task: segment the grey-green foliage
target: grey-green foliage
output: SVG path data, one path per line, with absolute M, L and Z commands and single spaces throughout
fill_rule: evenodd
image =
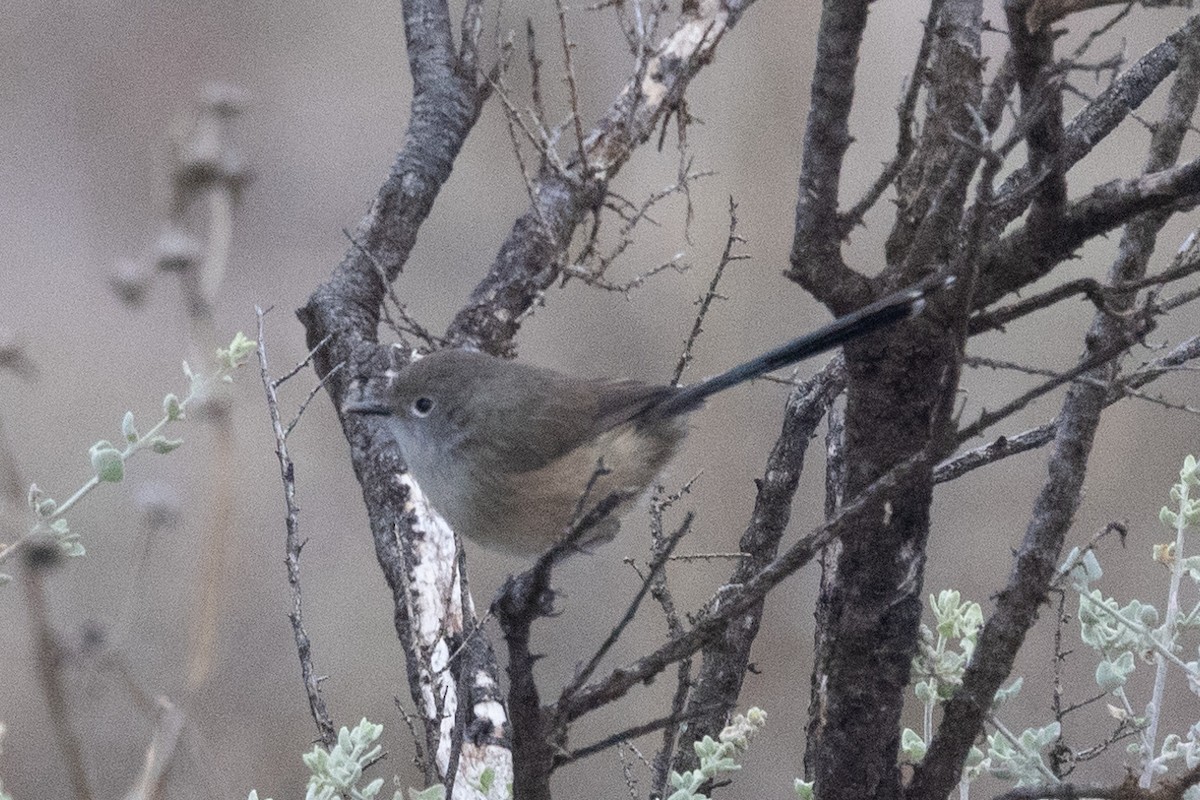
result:
M 707 796 L 699 792 L 701 786 L 719 775 L 740 770 L 738 758 L 747 748 L 752 737 L 766 723 L 766 713 L 758 708 L 750 708 L 744 716 L 739 714 L 719 733 L 717 741 L 708 735 L 693 745 L 699 761 L 698 769 L 680 773 L 672 771 L 669 782 L 675 790 L 666 800 L 707 800 Z
M 1168 693 L 1200 693 L 1200 591 L 1200 555 L 1186 554 L 1187 532 L 1200 522 L 1200 500 L 1191 496 L 1200 483 L 1200 470 L 1195 457 L 1188 455 L 1169 494 L 1174 505 L 1162 507 L 1158 520 L 1174 534 L 1173 541 L 1153 546 L 1150 557 L 1168 570 L 1165 611 L 1139 597 L 1120 602 L 1094 586 L 1104 575 L 1099 560 L 1092 548 L 1074 548 L 1059 569 L 1056 586 L 1069 586 L 1078 598 L 1081 641 L 1097 654 L 1096 685 L 1113 699 L 1107 708 L 1113 718 L 1138 735 L 1127 751 L 1139 761 L 1141 787 L 1146 788 L 1167 772 L 1171 762 L 1180 761 L 1189 771 L 1200 764 L 1200 720 L 1192 721 L 1184 732 L 1167 734 L 1158 743 L 1159 712 L 1166 707 L 1197 708 L 1195 700 L 1170 702 Z M 976 603 L 962 602 L 958 592 L 944 591 L 931 600 L 937 632 L 922 626 L 922 642 L 913 665 L 915 692 L 925 707 L 924 735 L 908 728 L 902 734 L 902 758 L 913 763 L 923 758 L 932 733 L 933 710 L 953 694 L 972 655 L 982 616 Z M 1047 767 L 1040 753 L 1059 739 L 1061 732 L 1058 721 L 1014 733 L 1001 720 L 1001 704 L 1020 690 L 1020 678 L 997 694 L 988 717 L 987 751 L 973 748 L 963 771 L 959 797 L 968 797 L 970 781 L 985 773 L 1019 786 L 1054 785 L 1060 781 Z M 1138 704 L 1125 692 L 1132 673 L 1147 665 L 1155 669 L 1153 693 L 1148 701 Z M 1168 690 L 1168 674 L 1173 670 L 1182 677 Z M 1200 787 L 1186 794 L 1187 800 L 1200 800 Z M 1188 584 L 1192 587 L 1191 600 L 1183 600 Z
M 363 718 L 353 730 L 341 727 L 335 746 L 329 751 L 318 745 L 301 757 L 310 774 L 306 791 L 306 800 L 334 800 L 339 797 L 354 800 L 376 800 L 385 782 L 381 777 L 360 786 L 365 768 L 378 759 L 383 750 L 377 743 L 384 727 Z M 259 800 L 257 790 L 251 790 L 247 800 Z M 402 800 L 401 792 L 395 792 L 392 800 Z M 435 795 L 426 795 L 419 800 L 434 800 Z
M 377 742 L 384 728 L 364 718 L 353 729 L 341 728 L 335 746 L 329 751 L 318 745 L 301 757 L 309 772 L 305 800 L 334 800 L 341 797 L 350 800 L 377 800 L 385 784 L 384 778 L 377 778 L 362 785 L 365 770 L 378 759 L 382 751 Z M 480 796 L 491 797 L 493 790 L 499 790 L 501 798 L 512 799 L 512 783 L 502 786 L 497 784 L 495 770 L 486 767 L 470 785 Z M 436 784 L 421 790 L 407 789 L 408 800 L 445 800 L 445 786 Z M 395 790 L 391 800 L 403 800 L 402 792 Z M 249 793 L 248 800 L 260 800 L 256 790 Z
M 210 395 L 216 384 L 232 382 L 232 372 L 245 363 L 255 351 L 257 343 L 238 332 L 228 347 L 217 350 L 215 371 L 195 374 L 185 361 L 182 369 L 189 382 L 189 391 L 183 400 L 170 393 L 163 398 L 161 418 L 144 434 L 139 432 L 132 412 L 125 412 L 120 425 L 121 436 L 117 443 L 102 439 L 89 447 L 89 459 L 93 473 L 92 477 L 72 495 L 60 503 L 50 497 L 35 484 L 30 487 L 27 502 L 35 520 L 27 534 L 12 544 L 0 547 L 0 565 L 27 543 L 43 537 L 54 543 L 65 556 L 82 557 L 86 552 L 78 534 L 71 531 L 65 515 L 72 507 L 102 483 L 117 483 L 124 478 L 127 461 L 145 448 L 159 454 L 169 453 L 182 445 L 182 440 L 167 438 L 163 433 L 170 424 L 184 419 L 188 405 Z M 11 576 L 0 573 L 0 584 L 8 582 Z
M 385 781 L 379 777 L 362 787 L 358 785 L 363 776 L 363 770 L 380 756 L 382 749 L 377 743 L 384 726 L 370 722 L 364 718 L 352 731 L 342 726 L 335 746 L 330 751 L 318 746 L 301 758 L 311 772 L 305 800 L 332 800 L 343 797 L 353 800 L 375 800 L 382 788 Z
M 354 729 L 341 728 L 335 746 L 329 751 L 318 745 L 301 758 L 310 772 L 305 800 L 334 800 L 339 797 L 354 800 L 376 800 L 384 786 L 385 780 L 379 777 L 361 786 L 364 770 L 377 759 L 381 752 L 377 742 L 384 728 L 363 718 Z M 706 782 L 720 775 L 739 770 L 738 756 L 746 750 L 752 737 L 766 723 L 766 712 L 752 707 L 745 715 L 737 715 L 721 732 L 716 740 L 708 736 L 693 745 L 701 763 L 697 770 L 671 774 L 670 779 L 674 791 L 666 800 L 708 800 L 698 789 Z M 496 787 L 494 772 L 485 769 L 472 786 L 484 796 L 490 796 L 493 789 L 501 789 L 508 798 L 512 798 L 512 786 Z M 445 800 L 445 786 L 434 785 L 422 790 L 408 789 L 408 800 Z M 811 797 L 811 785 L 796 781 L 796 795 L 803 800 L 806 788 Z M 249 792 L 248 800 L 260 800 L 257 790 Z M 401 792 L 395 791 L 391 800 L 404 800 Z
M 913 662 L 914 692 L 923 705 L 923 733 L 907 728 L 902 732 L 901 755 L 906 762 L 917 763 L 923 758 L 932 737 L 935 710 L 952 696 L 961 685 L 966 668 L 974 653 L 983 620 L 982 607 L 974 601 L 964 601 L 957 590 L 944 590 L 929 598 L 935 622 L 934 629 L 922 625 L 918 653 Z M 1041 758 L 1041 751 L 1058 737 L 1057 722 L 1043 728 L 1031 728 L 1018 733 L 1010 731 L 999 718 L 1000 709 L 1020 692 L 1022 681 L 1018 678 L 995 694 L 988 717 L 992 732 L 986 737 L 986 748 L 972 747 L 969 752 L 960 787 L 960 798 L 968 795 L 970 782 L 985 773 L 1021 786 L 1040 784 L 1055 778 Z
M 1189 770 L 1200 764 L 1200 720 L 1194 721 L 1183 734 L 1169 733 L 1158 743 L 1161 711 L 1168 706 L 1168 693 L 1177 694 L 1184 683 L 1193 694 L 1200 694 L 1200 660 L 1184 661 L 1187 654 L 1198 654 L 1200 619 L 1200 556 L 1187 555 L 1188 531 L 1200 522 L 1200 500 L 1191 496 L 1200 483 L 1200 473 L 1195 456 L 1188 455 L 1169 494 L 1174 506 L 1162 506 L 1158 520 L 1174 535 L 1172 541 L 1154 545 L 1149 556 L 1168 570 L 1164 611 L 1137 597 L 1122 603 L 1091 586 L 1104 576 L 1094 553 L 1073 551 L 1059 572 L 1067 576 L 1080 599 L 1079 615 L 1081 640 L 1098 653 L 1100 659 L 1094 674 L 1097 685 L 1114 699 L 1108 708 L 1113 716 L 1138 730 L 1138 737 L 1127 750 L 1140 761 L 1140 786 L 1148 789 L 1155 778 L 1167 773 L 1171 761 L 1181 760 Z M 1142 705 L 1125 692 L 1130 678 L 1140 666 L 1154 666 L 1152 696 Z M 1196 707 L 1195 700 L 1171 704 L 1181 708 Z M 1168 687 L 1172 671 L 1184 678 Z

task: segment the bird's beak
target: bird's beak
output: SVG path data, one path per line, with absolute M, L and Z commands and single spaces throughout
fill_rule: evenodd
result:
M 343 413 L 349 413 L 367 415 L 390 415 L 392 412 L 390 407 L 375 400 L 364 398 L 365 399 L 347 401 L 343 404 L 342 409 Z

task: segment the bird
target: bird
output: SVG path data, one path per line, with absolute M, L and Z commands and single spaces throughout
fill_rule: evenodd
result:
M 357 384 L 358 397 L 342 402 L 342 412 L 382 419 L 397 443 L 409 471 L 431 503 L 454 531 L 491 549 L 522 556 L 544 552 L 569 533 L 589 509 L 605 502 L 610 512 L 577 537 L 576 545 L 589 546 L 613 538 L 619 527 L 619 517 L 647 489 L 678 450 L 687 433 L 686 416 L 714 394 L 825 351 L 921 312 L 928 295 L 953 283 L 953 277 L 939 277 L 889 295 L 716 376 L 685 387 L 569 376 L 554 370 L 464 349 L 439 349 L 377 379 Z

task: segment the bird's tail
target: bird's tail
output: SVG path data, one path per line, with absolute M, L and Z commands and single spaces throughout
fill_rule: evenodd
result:
M 884 297 L 811 332 L 714 377 L 684 388 L 658 405 L 657 411 L 666 415 L 689 411 L 697 407 L 709 396 L 772 371 L 840 346 L 849 341 L 921 312 L 927 296 L 954 283 L 954 276 L 941 276 Z

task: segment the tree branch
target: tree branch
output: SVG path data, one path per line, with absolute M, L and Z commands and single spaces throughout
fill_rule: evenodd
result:
M 1194 203 L 1200 193 L 1200 157 L 1190 162 L 1129 179 L 1118 179 L 1096 187 L 1086 196 L 1067 205 L 1056 237 L 1040 237 L 1030 225 L 1023 225 L 988 248 L 983 254 L 974 305 L 978 309 L 996 301 L 1003 295 L 1039 279 L 1090 239 L 1109 232 L 1142 213 L 1159 209 L 1170 209 L 1182 203 Z
M 516 222 L 483 280 L 476 286 L 467 305 L 457 313 L 445 337 L 456 346 L 470 346 L 495 354 L 510 354 L 524 313 L 559 276 L 568 246 L 576 228 L 605 198 L 608 183 L 627 162 L 637 146 L 647 141 L 663 118 L 680 104 L 691 79 L 711 60 L 719 43 L 753 1 L 703 0 L 686 5 L 677 28 L 658 45 L 640 79 L 631 80 L 608 110 L 583 139 L 582 157 L 573 158 L 564 171 L 545 166 L 537 180 L 534 204 Z
M 810 379 L 795 387 L 788 397 L 782 429 L 767 460 L 762 479 L 758 479 L 755 505 L 738 549 L 748 556 L 740 560 L 727 583 L 740 586 L 750 580 L 774 559 L 791 514 L 792 501 L 802 473 L 808 444 L 821 420 L 845 385 L 845 361 L 839 356 Z M 697 761 L 692 744 L 707 735 L 716 738 L 737 702 L 749 662 L 751 648 L 759 630 L 763 608 L 761 601 L 733 618 L 717 638 L 704 647 L 702 664 L 687 704 L 687 714 L 692 719 L 680 740 L 672 768 L 679 773 L 695 768 Z
M 294 465 L 288 453 L 285 428 L 280 415 L 277 393 L 278 381 L 270 377 L 265 346 L 264 311 L 256 306 L 257 324 L 257 349 L 261 377 L 276 443 L 275 452 L 279 463 L 285 503 L 285 560 L 292 600 L 289 616 L 311 714 L 318 730 L 318 739 L 326 749 L 332 748 L 337 742 L 337 730 L 325 704 L 318 677 L 311 658 L 311 642 L 303 624 L 302 591 L 300 581 L 300 559 L 302 543 L 299 537 L 299 509 L 295 500 L 296 491 Z M 294 371 L 287 374 L 284 379 L 295 375 Z M 287 427 L 290 432 L 294 422 Z
M 1001 436 L 989 443 L 947 459 L 934 468 L 934 482 L 939 483 L 955 480 L 969 472 L 999 460 L 1043 446 L 1054 440 L 1058 430 L 1060 417 L 1051 422 L 1012 436 Z M 1166 356 L 1149 363 L 1112 385 L 1105 399 L 1106 407 L 1130 396 L 1130 392 L 1139 388 L 1195 359 L 1200 358 L 1200 335 L 1181 343 Z
M 350 383 L 387 370 L 388 358 L 374 347 L 386 282 L 394 279 L 407 261 L 420 227 L 428 215 L 462 145 L 475 122 L 487 93 L 473 71 L 465 71 L 453 46 L 449 13 L 446 0 L 403 0 L 403 10 L 413 93 L 405 142 L 371 208 L 351 238 L 352 245 L 328 281 L 316 289 L 298 315 L 305 327 L 310 348 L 329 338 L 314 360 L 318 375 L 324 379 L 337 364 L 347 364 L 326 384 L 330 396 L 339 407 Z M 406 655 L 411 695 L 423 718 L 427 746 L 442 774 L 449 765 L 451 736 L 444 734 L 440 708 L 463 702 L 472 716 L 469 727 L 474 734 L 458 766 L 469 779 L 490 765 L 502 779 L 512 773 L 503 738 L 503 711 L 496 702 L 495 660 L 482 637 L 467 637 L 464 646 L 456 641 L 472 626 L 473 608 L 461 609 L 469 615 L 437 641 L 418 640 L 412 623 L 443 607 L 444 596 L 433 594 L 409 595 L 411 586 L 443 588 L 457 584 L 455 559 L 434 562 L 438 579 L 425 583 L 415 578 L 416 559 L 404 557 L 403 545 L 422 554 L 446 552 L 445 535 L 428 514 L 418 513 L 410 483 L 395 479 L 404 469 L 391 439 L 356 418 L 341 419 L 370 518 L 376 556 L 393 595 L 394 624 Z M 462 653 L 442 671 L 471 676 L 460 684 L 453 674 L 431 675 L 427 654 L 442 647 Z M 472 697 L 457 697 L 459 685 L 470 687 Z M 444 626 L 438 622 L 431 629 L 441 635 Z M 435 684 L 446 697 L 431 695 Z
M 838 315 L 843 314 L 860 305 L 864 296 L 869 296 L 868 281 L 845 265 L 840 255 L 841 231 L 838 222 L 839 185 L 843 159 L 851 141 L 848 121 L 853 102 L 858 54 L 867 20 L 869 0 L 849 0 L 845 2 L 825 2 L 821 17 L 800 176 L 794 235 L 787 277 L 798 283 Z
M 1137 109 L 1178 66 L 1181 48 L 1186 42 L 1200 35 L 1200 16 L 1193 16 L 1184 25 L 1119 75 L 1099 97 L 1080 112 L 1064 127 L 1062 143 L 1061 166 L 1065 172 L 1088 154 L 1096 144 L 1104 140 L 1133 110 Z M 1007 178 L 997 192 L 995 201 L 990 210 L 990 231 L 996 235 L 1022 213 L 1029 204 L 1033 187 L 1040 178 L 1026 166 L 1017 170 Z
M 942 721 L 921 764 L 916 767 L 906 795 L 910 800 L 931 800 L 947 796 L 957 782 L 969 748 L 981 730 L 995 694 L 1009 674 L 1016 655 L 1050 588 L 1064 541 L 1078 507 L 1089 456 L 1110 386 L 1116 375 L 1116 363 L 1109 362 L 1091 371 L 1092 380 L 1074 383 L 1067 391 L 1046 478 L 1008 582 L 997 598 L 996 607 L 980 633 L 977 646 L 958 693 L 945 705 Z M 1200 39 L 1193 40 L 1182 53 L 1180 69 L 1171 91 L 1164 120 L 1154 131 L 1146 171 L 1152 180 L 1176 160 L 1200 90 Z M 1109 283 L 1137 281 L 1144 276 L 1158 233 L 1170 214 L 1159 210 L 1133 219 L 1124 231 L 1117 258 L 1110 270 Z M 1086 339 L 1085 361 L 1127 341 L 1137 318 L 1128 314 L 1136 299 L 1135 291 L 1113 298 L 1115 314 L 1098 310 Z
M 841 509 L 839 513 L 777 557 L 740 587 L 727 586 L 714 598 L 689 629 L 628 666 L 616 669 L 605 677 L 582 688 L 562 705 L 556 704 L 555 711 L 566 720 L 573 720 L 622 696 L 636 684 L 648 681 L 675 662 L 697 651 L 728 625 L 730 620 L 759 603 L 771 589 L 806 564 L 829 543 L 859 530 L 864 517 L 903 483 L 923 468 L 928 469 L 928 457 L 918 455 L 896 466 Z

